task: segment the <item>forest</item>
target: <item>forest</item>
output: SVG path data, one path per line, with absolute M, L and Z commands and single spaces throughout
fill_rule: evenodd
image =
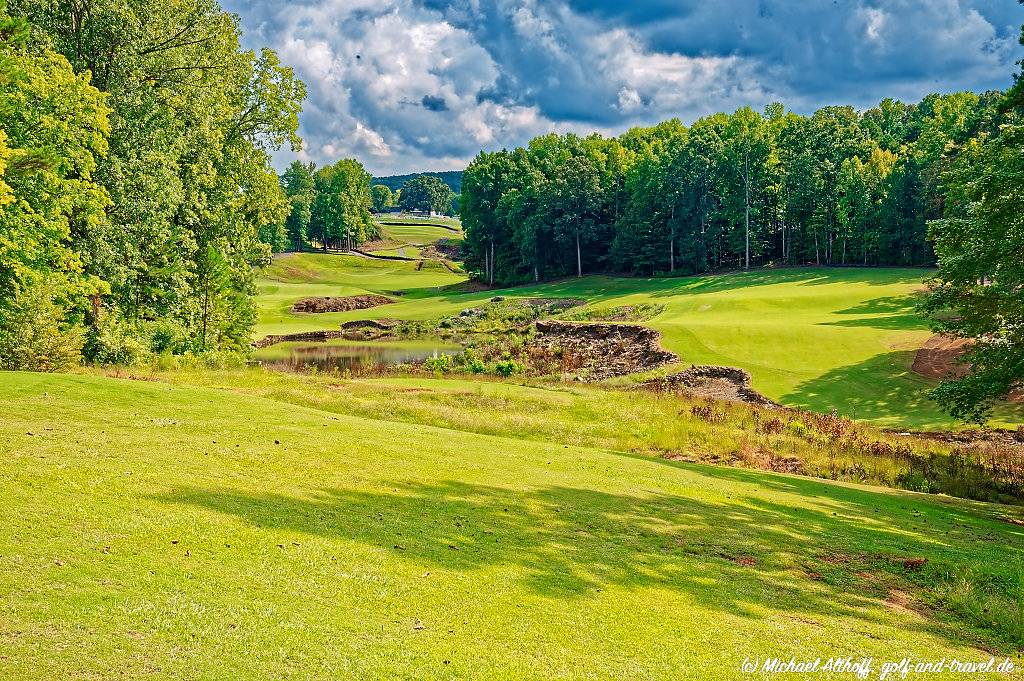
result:
M 916 105 L 888 99 L 862 113 L 849 106 L 827 106 L 807 116 L 789 112 L 780 104 L 770 104 L 762 114 L 748 107 L 701 118 L 688 127 L 674 119 L 649 128 L 635 128 L 616 138 L 551 134 L 535 138 L 524 148 L 479 154 L 464 173 L 461 213 L 467 237 L 467 265 L 478 277 L 492 284 L 510 284 L 597 272 L 644 275 L 701 273 L 766 265 L 935 265 L 935 254 L 928 238 L 928 221 L 943 218 L 947 195 L 946 175 L 964 144 L 995 134 L 1011 114 L 999 108 L 1002 93 L 929 95 Z

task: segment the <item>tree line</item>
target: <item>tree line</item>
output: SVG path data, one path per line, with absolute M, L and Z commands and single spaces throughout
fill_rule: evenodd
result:
M 275 252 L 315 249 L 330 250 L 350 250 L 367 241 L 378 238 L 380 233 L 370 214 L 395 207 L 411 211 L 450 212 L 454 195 L 449 186 L 434 176 L 413 176 L 396 193 L 384 184 L 371 185 L 371 176 L 359 162 L 353 159 L 342 159 L 334 164 L 318 168 L 312 163 L 293 161 L 278 180 L 289 207 L 282 220 L 265 225 L 260 232 L 260 239 Z
M 773 103 L 760 113 L 748 107 L 704 117 L 688 127 L 674 119 L 649 128 L 635 128 L 616 138 L 550 134 L 533 139 L 526 147 L 479 154 L 464 172 L 460 211 L 466 235 L 467 267 L 474 276 L 491 284 L 512 284 L 601 271 L 637 274 L 689 274 L 773 264 L 866 265 L 932 265 L 936 259 L 928 238 L 928 222 L 942 217 L 947 195 L 944 178 L 954 151 L 970 141 L 994 133 L 1005 118 L 999 107 L 1001 93 L 930 95 L 914 105 L 888 99 L 862 113 L 849 106 L 828 106 L 804 117 Z

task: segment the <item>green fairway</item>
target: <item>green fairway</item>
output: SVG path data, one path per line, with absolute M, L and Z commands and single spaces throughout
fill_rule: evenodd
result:
M 988 659 L 991 654 L 1014 654 L 1021 628 L 976 585 L 1012 594 L 1019 586 L 1023 529 L 996 518 L 1002 507 L 725 468 L 688 465 L 547 441 L 527 441 L 348 416 L 227 391 L 86 376 L 0 374 L 0 496 L 5 512 L 0 519 L 0 659 L 8 678 L 128 677 L 199 678 L 735 678 L 745 656 L 873 656 L 877 659 Z M 511 406 L 525 389 L 495 385 Z M 927 559 L 921 570 L 902 567 L 909 559 Z
M 931 335 L 926 322 L 913 311 L 917 295 L 929 271 L 914 269 L 843 269 L 809 268 L 684 278 L 618 278 L 595 276 L 519 288 L 471 293 L 432 288 L 460 282 L 460 277 L 442 270 L 415 270 L 415 263 L 384 263 L 331 256 L 305 254 L 278 260 L 266 275 L 279 280 L 262 286 L 260 335 L 335 327 L 341 321 L 360 318 L 428 319 L 455 313 L 499 295 L 583 298 L 594 308 L 651 303 L 665 306 L 663 313 L 646 323 L 662 332 L 664 346 L 678 354 L 684 363 L 738 366 L 752 372 L 755 388 L 783 404 L 819 411 L 835 409 L 847 416 L 883 425 L 922 428 L 947 428 L 954 424 L 925 394 L 935 383 L 910 372 L 915 350 Z M 293 315 L 286 308 L 298 297 L 309 295 L 339 295 L 365 291 L 386 292 L 397 288 L 408 292 L 397 304 L 353 312 L 321 315 Z M 995 424 L 1012 426 L 1024 420 L 1024 406 L 1004 405 L 997 409 Z
M 397 247 L 370 251 L 373 255 L 416 259 L 420 258 L 422 249 L 414 246 L 406 245 Z
M 344 296 L 370 293 L 390 295 L 400 291 L 408 298 L 417 300 L 438 295 L 438 288 L 462 283 L 466 277 L 453 274 L 439 265 L 417 269 L 416 262 L 379 260 L 354 256 L 305 253 L 280 256 L 264 271 L 259 283 L 260 294 L 258 300 L 260 315 L 256 331 L 257 337 L 273 334 L 284 334 L 335 327 L 342 320 L 365 317 L 368 312 L 380 318 L 397 305 L 356 312 L 306 315 L 291 313 L 289 307 L 300 298 L 318 296 Z
M 377 221 L 384 238 L 404 243 L 421 246 L 425 246 L 442 239 L 462 239 L 462 233 L 461 224 L 455 219 L 442 217 L 424 218 L 402 215 L 377 216 Z

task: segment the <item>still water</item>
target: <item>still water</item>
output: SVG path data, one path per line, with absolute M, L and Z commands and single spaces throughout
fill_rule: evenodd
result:
M 358 344 L 326 343 L 282 343 L 258 352 L 255 357 L 267 368 L 294 371 L 308 370 L 315 367 L 317 371 L 328 372 L 351 370 L 362 370 L 418 362 L 445 354 L 456 354 L 462 350 L 458 346 L 440 345 Z

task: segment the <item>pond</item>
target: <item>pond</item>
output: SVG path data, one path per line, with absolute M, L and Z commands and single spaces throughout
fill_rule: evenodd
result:
M 287 342 L 274 345 L 256 352 L 255 358 L 267 368 L 290 371 L 303 371 L 314 367 L 321 372 L 329 372 L 351 370 L 364 370 L 417 362 L 446 354 L 458 354 L 461 350 L 460 346 L 435 343 L 409 343 L 405 342 L 361 343 L 330 341 L 326 342 Z

